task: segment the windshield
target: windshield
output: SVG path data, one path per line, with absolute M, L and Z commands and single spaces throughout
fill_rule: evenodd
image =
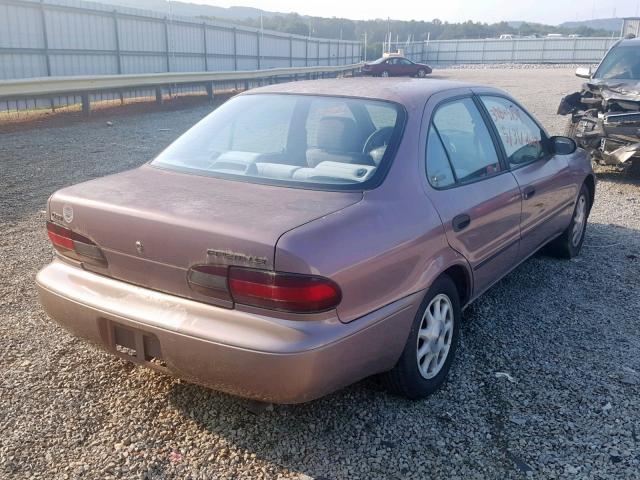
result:
M 231 179 L 292 186 L 315 187 L 335 189 L 364 189 L 374 185 L 388 166 L 400 136 L 403 122 L 403 110 L 393 103 L 350 98 L 283 94 L 249 94 L 233 98 L 206 117 L 180 137 L 152 162 L 154 166 Z
M 618 79 L 625 80 L 629 79 L 636 80 L 640 80 L 640 48 L 633 46 L 620 46 L 611 50 L 602 61 L 593 78 L 604 79 Z
M 385 61 L 388 58 L 382 57 L 368 63 L 373 64 L 379 64 Z

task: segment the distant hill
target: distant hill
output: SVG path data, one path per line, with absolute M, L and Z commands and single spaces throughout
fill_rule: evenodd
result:
M 256 8 L 248 7 L 233 6 L 229 8 L 214 6 L 163 0 L 97 0 L 101 3 L 105 3 L 113 5 L 154 11 L 167 14 L 171 13 L 178 16 L 197 17 L 203 16 L 216 18 L 233 21 L 237 21 L 249 19 L 259 19 L 262 13 L 263 18 L 267 18 L 285 14 L 277 12 L 264 11 Z
M 598 19 L 579 21 L 572 21 L 561 23 L 558 27 L 575 28 L 585 27 L 599 30 L 604 30 L 615 33 L 619 33 L 621 29 L 622 25 L 622 18 L 606 18 L 604 19 Z

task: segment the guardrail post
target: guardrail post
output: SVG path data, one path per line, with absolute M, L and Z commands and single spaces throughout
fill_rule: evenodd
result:
M 209 103 L 213 103 L 214 99 L 214 83 L 212 82 L 210 82 L 205 85 L 205 86 Z
M 163 102 L 162 88 L 160 87 L 156 87 L 155 90 L 155 101 L 157 105 L 161 105 Z
M 90 103 L 89 94 L 86 93 L 81 95 L 82 114 L 85 116 L 89 116 L 90 114 Z
M 546 43 L 546 38 L 543 38 L 542 41 L 541 57 L 540 60 L 543 64 L 544 62 L 545 51 Z

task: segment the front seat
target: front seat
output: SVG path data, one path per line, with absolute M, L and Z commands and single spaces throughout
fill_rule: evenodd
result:
M 363 136 L 360 136 L 355 121 L 349 117 L 330 116 L 319 119 L 316 135 L 316 147 L 308 149 L 306 154 L 308 166 L 312 168 L 324 161 L 359 164 L 364 165 L 375 165 L 370 155 L 362 153 L 359 139 Z

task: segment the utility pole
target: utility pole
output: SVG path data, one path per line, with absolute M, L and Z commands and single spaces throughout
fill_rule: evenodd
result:
M 390 17 L 388 17 L 387 25 L 388 25 L 387 35 L 388 41 L 388 45 L 387 52 L 390 52 L 391 37 L 390 26 Z
M 364 35 L 364 62 L 368 61 L 367 60 L 367 33 L 365 30 Z

